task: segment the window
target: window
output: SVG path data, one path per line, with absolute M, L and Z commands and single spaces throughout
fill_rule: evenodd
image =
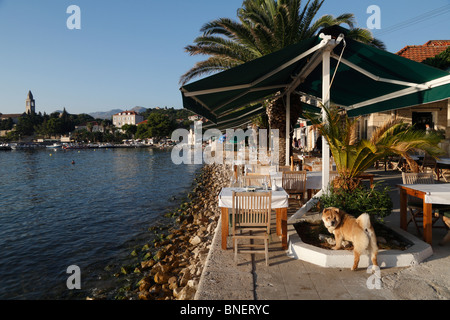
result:
M 412 125 L 417 129 L 422 130 L 426 130 L 427 124 L 432 129 L 434 129 L 433 117 L 431 112 L 412 112 Z

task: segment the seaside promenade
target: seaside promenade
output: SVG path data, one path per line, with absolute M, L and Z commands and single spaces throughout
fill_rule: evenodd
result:
M 430 300 L 450 299 L 450 242 L 444 246 L 437 245 L 448 230 L 434 228 L 432 245 L 433 255 L 418 265 L 407 267 L 381 268 L 381 289 L 369 289 L 366 282 L 370 276 L 365 268 L 360 268 L 356 271 L 342 268 L 326 268 L 289 257 L 281 247 L 281 243 L 277 236 L 273 236 L 270 246 L 270 252 L 269 267 L 265 265 L 264 255 L 239 254 L 237 266 L 234 261 L 234 255 L 231 244 L 231 239 L 228 240 L 228 250 L 221 250 L 221 228 L 220 221 L 216 230 L 195 297 L 196 300 L 334 300 L 338 299 L 349 300 Z M 375 175 L 375 182 L 382 180 L 392 187 L 391 196 L 394 205 L 392 213 L 386 220 L 387 225 L 398 227 L 400 223 L 399 192 L 395 185 L 402 183 L 400 171 L 371 170 Z M 411 223 L 407 231 L 416 236 L 415 227 Z M 288 216 L 292 215 L 296 210 L 295 206 L 288 211 Z M 288 225 L 289 229 L 293 230 L 293 225 Z

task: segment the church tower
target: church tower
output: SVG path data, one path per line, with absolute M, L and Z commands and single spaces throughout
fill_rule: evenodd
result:
M 26 101 L 26 113 L 35 113 L 35 101 L 33 97 L 33 95 L 30 90 L 28 93 L 28 95 Z

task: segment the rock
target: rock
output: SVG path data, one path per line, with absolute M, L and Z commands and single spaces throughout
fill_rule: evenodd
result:
M 150 292 L 146 291 L 147 292 L 139 292 L 138 298 L 140 299 L 138 300 L 151 300 L 152 298 L 152 296 Z
M 154 277 L 154 282 L 158 284 L 163 284 L 168 282 L 169 276 L 166 274 L 161 272 L 157 272 Z
M 200 237 L 196 235 L 197 236 L 192 237 L 189 241 L 190 244 L 194 245 L 194 246 L 199 244 L 202 241 Z
M 377 242 L 381 244 L 386 244 L 387 242 L 385 238 L 381 236 L 378 236 L 377 238 Z
M 173 276 L 172 277 L 168 279 L 169 289 L 173 290 L 177 288 L 178 288 L 178 284 L 177 281 L 178 281 L 177 277 Z
M 174 297 L 178 300 L 192 300 L 194 297 L 196 290 L 195 288 L 188 286 L 186 286 L 180 290 L 176 289 L 173 292 Z
M 166 252 L 163 248 L 162 250 L 160 250 L 155 254 L 154 259 L 156 260 L 160 260 L 164 258 L 166 254 Z
M 148 291 L 151 286 L 151 278 L 149 277 L 143 277 L 138 283 L 140 292 L 141 291 Z
M 349 241 L 344 240 L 343 242 L 342 240 L 342 246 L 345 248 L 352 246 L 352 243 Z
M 329 237 L 330 239 L 330 236 L 322 234 L 318 234 L 320 235 L 318 237 L 320 241 L 326 241 Z
M 186 286 L 189 280 L 191 280 L 192 276 L 191 278 L 191 273 L 189 271 L 184 273 L 180 280 L 180 286 Z
M 152 251 L 151 244 L 147 244 L 134 252 L 133 256 L 145 255 L 138 268 L 145 276 L 138 283 L 139 289 L 134 297 L 144 300 L 166 300 L 175 299 L 182 300 L 193 299 L 197 288 L 218 222 L 220 218 L 221 212 L 217 205 L 217 197 L 223 185 L 228 183 L 231 170 L 231 166 L 215 165 L 206 165 L 196 177 L 192 187 L 192 191 L 188 194 L 189 200 L 182 202 L 178 208 L 172 211 L 175 224 L 171 227 L 165 227 L 168 235 L 164 236 L 160 235 L 153 243 L 157 251 Z M 158 233 L 162 226 L 154 226 L 148 230 Z M 134 298 L 130 294 L 127 298 Z M 135 268 L 134 268 L 126 271 L 130 272 Z

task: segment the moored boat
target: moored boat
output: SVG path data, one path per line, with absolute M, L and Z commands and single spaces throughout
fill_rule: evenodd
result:
M 52 145 L 45 146 L 48 148 L 62 148 L 62 145 L 58 143 L 55 143 Z

